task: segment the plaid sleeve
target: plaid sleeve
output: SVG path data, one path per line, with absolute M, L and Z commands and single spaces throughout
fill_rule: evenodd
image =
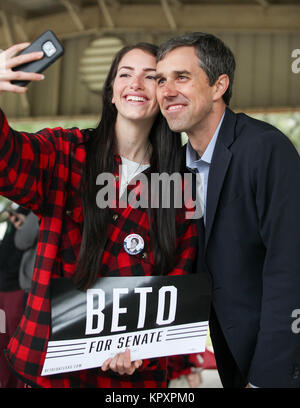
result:
M 197 251 L 198 240 L 196 220 L 192 219 L 182 219 L 180 216 L 181 220 L 177 226 L 176 249 L 176 257 L 175 264 L 173 268 L 169 273 L 169 275 L 180 275 L 187 274 L 195 272 L 195 262 Z
M 58 196 L 63 194 L 68 175 L 68 166 L 72 142 L 74 142 L 82 136 L 78 129 L 72 129 L 66 130 L 61 128 L 49 129 L 44 129 L 35 133 L 22 132 L 16 131 L 10 127 L 3 112 L 0 109 L 0 194 L 21 205 L 30 209 L 38 215 L 41 214 L 44 203 L 49 201 L 56 202 Z M 53 196 L 48 196 L 52 182 L 51 188 Z
M 198 237 L 196 216 L 196 208 L 192 199 L 193 193 L 193 187 L 194 179 L 183 177 L 182 188 L 182 207 L 177 209 L 176 220 L 176 234 L 175 261 L 173 269 L 169 273 L 169 275 L 180 275 L 194 273 L 195 271 L 195 262 L 197 254 L 198 242 Z
M 142 365 L 137 370 L 142 372 L 146 370 L 149 371 L 160 370 L 164 370 L 165 368 L 165 364 L 166 358 L 164 357 L 160 358 L 142 359 Z
M 193 369 L 202 367 L 202 363 L 199 361 L 203 361 L 202 357 L 203 353 L 197 353 L 195 354 L 177 355 L 168 357 L 167 364 L 167 370 L 168 380 L 177 379 L 183 375 L 187 375 L 194 371 Z
M 177 356 L 172 356 L 168 357 L 167 364 L 167 374 L 168 380 L 171 380 L 176 379 L 182 376 L 191 373 L 191 368 L 195 366 L 189 361 L 189 355 L 175 355 Z
M 10 128 L 3 112 L 0 109 L 0 194 L 25 207 L 29 207 L 36 212 L 41 208 L 45 193 L 49 185 L 51 173 L 55 163 L 55 150 L 53 145 L 49 139 L 49 135 L 47 131 L 42 131 L 39 133 L 33 134 L 22 132 L 18 132 Z

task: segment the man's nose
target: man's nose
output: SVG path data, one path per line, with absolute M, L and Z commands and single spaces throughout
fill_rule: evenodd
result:
M 167 81 L 169 82 L 165 82 L 163 89 L 163 93 L 164 97 L 174 97 L 178 95 L 178 93 L 174 83 L 171 81 Z

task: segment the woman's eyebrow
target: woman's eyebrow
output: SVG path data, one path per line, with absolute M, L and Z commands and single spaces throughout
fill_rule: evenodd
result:
M 122 69 L 134 70 L 134 67 L 128 66 L 121 66 L 118 70 L 118 71 Z M 147 68 L 143 68 L 143 71 L 147 72 L 150 71 L 154 71 L 155 73 L 156 69 L 157 68 L 149 68 L 145 67 Z

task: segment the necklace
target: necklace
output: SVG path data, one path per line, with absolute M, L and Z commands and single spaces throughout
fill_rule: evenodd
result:
M 128 165 L 122 165 L 122 169 L 121 184 L 120 191 L 123 191 L 128 185 L 133 178 L 138 174 L 144 160 L 147 154 L 150 144 L 150 142 L 149 142 L 146 149 L 143 157 L 140 163 L 133 162 L 132 160 L 127 159 L 124 157 L 122 157 L 130 162 L 131 162 L 130 165 L 132 169 L 132 163 L 136 163 L 137 167 L 132 170 L 134 171 L 128 171 Z M 148 166 L 147 164 L 143 166 Z

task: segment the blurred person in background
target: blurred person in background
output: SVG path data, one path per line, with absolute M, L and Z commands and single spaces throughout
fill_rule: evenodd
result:
M 18 229 L 17 227 L 14 238 L 16 248 L 24 252 L 20 263 L 19 276 L 19 282 L 20 288 L 24 290 L 27 299 L 27 297 L 31 286 L 34 267 L 36 256 L 37 245 L 39 232 L 39 220 L 37 216 L 31 211 Z
M 7 228 L 4 237 L 0 244 L 0 309 L 4 311 L 5 315 L 5 332 L 0 334 L 0 388 L 24 388 L 24 383 L 15 376 L 11 371 L 3 354 L 4 350 L 7 346 L 11 337 L 14 333 L 18 325 L 24 311 L 24 292 L 20 286 L 19 279 L 20 266 L 24 250 L 16 248 L 15 241 L 15 234 L 24 222 L 29 211 L 19 206 L 15 212 L 8 212 Z

